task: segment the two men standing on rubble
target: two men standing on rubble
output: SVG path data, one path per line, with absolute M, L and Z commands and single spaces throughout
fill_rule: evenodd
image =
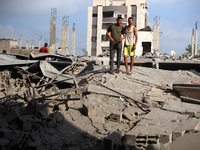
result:
M 120 73 L 119 72 L 121 57 L 122 43 L 123 39 L 125 39 L 124 54 L 124 58 L 126 70 L 127 75 L 131 75 L 133 65 L 134 61 L 135 51 L 138 38 L 137 34 L 137 30 L 136 27 L 133 26 L 133 18 L 131 17 L 128 18 L 128 23 L 129 25 L 124 28 L 123 28 L 122 24 L 122 20 L 124 20 L 120 17 L 117 18 L 117 23 L 113 25 L 112 25 L 107 29 L 107 33 L 106 34 L 110 39 L 110 69 L 109 73 L 113 74 L 113 65 L 115 52 L 117 49 L 117 68 L 116 73 Z M 127 57 L 128 53 L 131 58 L 130 71 L 128 71 L 128 66 Z M 109 33 L 110 31 L 111 35 Z M 121 36 L 122 34 L 123 36 L 123 37 Z M 124 71 L 123 73 L 125 73 Z

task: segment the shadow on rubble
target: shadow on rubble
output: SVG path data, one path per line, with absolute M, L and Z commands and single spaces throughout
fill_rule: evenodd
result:
M 90 118 L 86 116 L 83 110 L 83 106 L 81 102 L 75 108 L 73 104 L 81 100 L 83 92 L 76 89 L 73 85 L 61 82 L 54 84 L 47 84 L 48 82 L 47 78 L 44 78 L 36 65 L 35 65 L 31 67 L 30 66 L 28 71 L 34 70 L 34 72 L 25 73 L 23 71 L 16 67 L 1 72 L 0 97 L 0 149 L 13 150 L 66 150 L 111 150 L 109 149 L 118 150 L 128 150 L 124 142 L 123 137 L 121 143 L 121 134 L 115 132 L 109 135 L 105 138 L 98 138 L 96 130 L 91 124 Z M 89 64 L 87 68 L 79 73 L 79 75 L 89 74 L 93 67 Z M 106 69 L 104 70 L 98 70 L 92 72 L 95 74 L 104 73 Z M 80 121 L 84 119 L 84 123 Z
M 16 96 L 5 99 L 1 99 L 1 117 L 0 128 L 0 149 L 17 150 L 55 150 L 53 149 L 62 150 L 105 150 L 103 149 L 111 150 L 109 149 L 118 150 L 128 150 L 125 145 L 121 144 L 121 134 L 117 133 L 113 133 L 103 140 L 104 139 L 99 139 L 93 136 L 88 132 L 82 130 L 82 129 L 78 127 L 84 125 L 84 122 L 80 123 L 77 116 L 71 112 L 74 112 L 68 109 L 75 110 L 77 114 L 81 114 L 86 120 L 89 120 L 87 116 L 85 116 L 82 108 L 77 109 L 73 109 L 70 107 L 66 109 L 65 104 L 56 104 L 50 103 L 45 106 L 35 102 L 34 103 L 32 99 L 30 102 L 25 102 L 17 96 Z M 89 125 L 85 123 L 85 127 Z M 104 147 L 104 142 L 105 144 L 107 148 Z
M 33 100 L 26 102 L 22 99 L 17 96 L 12 96 L 2 99 L 0 104 L 1 110 L 0 118 L 1 116 L 0 129 L 0 145 L 1 149 L 21 150 L 30 149 L 40 149 L 44 150 L 53 149 L 64 149 L 68 150 L 83 149 L 99 150 L 104 149 L 102 141 L 82 130 L 76 126 L 76 122 L 70 113 L 65 109 L 65 105 L 59 104 L 50 103 L 44 106 L 44 103 L 40 104 Z

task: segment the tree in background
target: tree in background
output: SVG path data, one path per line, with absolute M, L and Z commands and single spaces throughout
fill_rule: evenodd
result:
M 181 55 L 184 57 L 190 57 L 192 54 L 192 47 L 190 43 L 185 49 L 186 51 L 188 51 Z

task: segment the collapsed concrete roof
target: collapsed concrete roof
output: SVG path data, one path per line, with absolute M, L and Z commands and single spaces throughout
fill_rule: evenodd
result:
M 14 65 L 12 69 L 8 68 L 1 71 L 0 97 L 1 103 L 0 108 L 1 120 L 0 124 L 2 136 L 0 139 L 3 141 L 0 146 L 6 148 L 12 148 L 25 149 L 29 148 L 42 149 L 85 149 L 89 150 L 110 149 L 117 146 L 120 150 L 123 146 L 128 149 L 147 149 L 151 146 L 160 146 L 159 144 L 170 147 L 172 142 L 175 143 L 178 139 L 186 134 L 199 134 L 200 124 L 200 105 L 179 96 L 179 93 L 174 92 L 173 86 L 176 81 L 180 79 L 188 78 L 197 82 L 200 77 L 200 73 L 194 70 L 178 70 L 174 71 L 136 66 L 134 66 L 131 76 L 121 73 L 117 74 L 108 74 L 109 66 L 103 64 L 99 60 L 83 58 L 75 58 L 70 65 L 66 64 L 61 70 L 57 69 L 58 66 L 53 65 L 46 60 L 26 68 L 26 69 Z M 125 70 L 125 66 L 121 66 L 121 70 Z

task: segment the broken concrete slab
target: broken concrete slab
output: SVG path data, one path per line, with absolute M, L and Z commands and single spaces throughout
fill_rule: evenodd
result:
M 191 104 L 182 102 L 174 101 L 168 101 L 163 107 L 163 109 L 171 111 L 178 112 L 183 114 L 187 114 L 191 116 L 195 116 L 199 111 L 200 113 L 200 105 Z
M 137 124 L 137 126 L 133 128 L 133 129 L 126 133 L 126 140 L 127 144 L 133 145 L 137 146 L 138 142 L 138 136 L 141 142 L 141 135 L 144 146 L 149 142 L 149 136 L 156 137 L 157 137 L 158 141 L 154 144 L 163 143 L 168 143 L 172 142 L 173 138 L 173 135 L 178 136 L 177 132 L 181 135 L 186 131 L 194 131 L 198 129 L 199 127 L 200 120 L 198 119 L 193 118 L 189 118 L 188 119 L 189 115 L 181 114 L 174 112 L 173 112 L 162 110 L 158 108 L 154 108 L 150 113 L 146 115 L 146 119 L 140 120 L 142 121 Z
M 138 116 L 135 115 L 135 112 L 134 114 L 129 111 L 129 108 L 125 108 L 124 112 L 123 110 L 123 115 L 130 121 L 136 120 L 134 121 L 136 121 L 138 117 Z

